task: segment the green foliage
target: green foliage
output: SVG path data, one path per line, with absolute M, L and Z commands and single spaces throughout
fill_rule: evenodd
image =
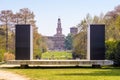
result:
M 42 53 L 40 49 L 34 49 L 34 55 L 33 56 L 35 60 L 37 57 L 37 55 L 40 59 L 42 54 Z
M 4 49 L 0 49 L 0 61 L 1 63 L 4 59 L 4 55 L 5 51 Z
M 73 43 L 73 57 L 75 60 L 75 57 L 82 59 L 85 59 L 86 58 L 87 48 L 87 38 L 86 40 L 87 36 L 86 38 L 86 32 L 80 32 L 80 33 L 74 36 Z
M 116 22 L 115 22 L 117 27 L 118 27 L 119 30 L 120 28 L 120 15 L 116 18 Z
M 110 60 L 113 60 L 114 61 L 114 65 L 115 65 L 119 66 L 118 65 L 120 66 L 120 41 L 107 41 L 106 44 L 106 58 Z
M 44 41 L 41 35 L 35 32 L 34 33 L 34 37 L 33 41 L 34 45 L 34 55 L 33 55 L 35 59 L 37 55 L 40 59 L 41 58 L 41 54 L 47 51 L 45 42 Z
M 115 55 L 116 43 L 115 41 L 106 41 L 106 59 L 113 60 L 115 59 Z
M 5 31 L 3 27 L 4 26 L 0 26 L 0 49 L 5 49 Z
M 64 51 L 48 51 L 50 52 L 46 52 L 42 54 L 42 59 L 72 59 L 72 54 Z
M 4 59 L 5 47 L 5 31 L 3 27 L 1 25 L 0 27 L 0 61 L 1 63 Z
M 118 5 L 118 6 L 113 9 L 115 10 L 110 11 L 104 16 L 104 20 L 106 27 L 106 40 L 108 40 L 112 38 L 112 39 L 116 40 L 120 40 L 120 5 Z
M 73 46 L 72 45 L 73 41 L 72 36 L 73 35 L 69 34 L 68 35 L 65 39 L 65 44 L 64 42 L 65 46 L 65 49 L 68 50 L 72 50 Z
M 5 49 L 5 36 L 1 36 L 0 34 L 0 49 Z
M 116 50 L 114 63 L 115 65 L 120 66 L 120 41 L 117 41 Z
M 114 68 L 112 69 L 107 68 L 109 69 L 98 69 L 84 68 L 80 69 L 82 68 L 58 68 L 54 69 L 56 68 L 52 69 L 43 69 L 39 68 L 41 69 L 37 68 L 38 69 L 33 68 L 35 69 L 7 69 L 7 70 L 18 74 L 23 75 L 31 79 L 32 80 L 120 80 L 120 67 L 119 69 L 115 69 Z
M 5 34 L 5 30 L 4 29 L 0 27 L 0 35 L 4 36 Z

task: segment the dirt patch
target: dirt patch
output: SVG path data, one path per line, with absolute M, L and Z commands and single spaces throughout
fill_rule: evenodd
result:
M 25 77 L 21 75 L 16 74 L 11 72 L 0 70 L 0 80 L 30 80 L 30 79 Z

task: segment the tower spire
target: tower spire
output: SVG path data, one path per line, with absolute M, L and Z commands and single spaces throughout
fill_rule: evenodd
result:
M 62 34 L 61 22 L 61 20 L 62 19 L 58 18 L 57 29 L 56 28 L 57 32 L 58 36 L 60 34 Z
M 60 26 L 61 28 L 61 21 L 59 17 L 58 19 L 58 24 L 57 22 L 59 28 Z

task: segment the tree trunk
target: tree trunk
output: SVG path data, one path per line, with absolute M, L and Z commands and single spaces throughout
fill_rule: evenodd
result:
M 8 26 L 6 22 L 6 51 L 8 51 Z

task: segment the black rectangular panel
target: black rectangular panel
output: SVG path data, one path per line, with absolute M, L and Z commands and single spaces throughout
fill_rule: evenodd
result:
M 15 54 L 16 52 L 15 59 L 18 60 L 30 60 L 30 25 L 16 25 L 16 40 L 15 47 L 16 45 L 15 50 Z
M 105 58 L 105 25 L 95 24 L 94 25 L 90 25 L 90 60 L 104 60 Z

